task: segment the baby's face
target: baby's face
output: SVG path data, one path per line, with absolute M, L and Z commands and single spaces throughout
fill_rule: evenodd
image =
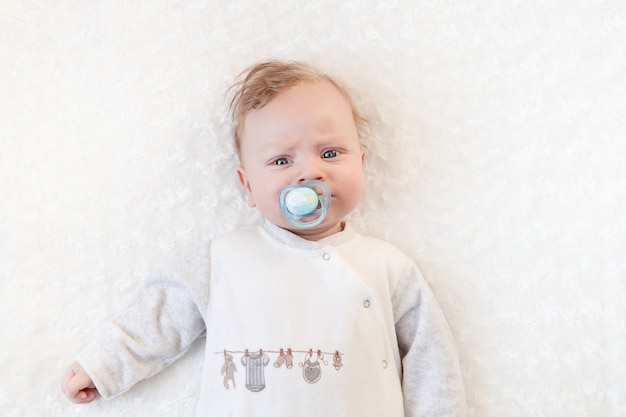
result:
M 282 92 L 261 109 L 249 111 L 245 119 L 241 142 L 241 165 L 238 170 L 239 177 L 247 192 L 248 204 L 258 209 L 264 217 L 273 223 L 310 240 L 316 240 L 330 235 L 337 231 L 343 218 L 356 207 L 363 193 L 363 152 L 350 106 L 343 95 L 331 84 L 325 81 L 305 84 Z M 321 180 L 329 187 L 332 197 L 332 203 L 325 219 L 321 224 L 310 229 L 299 229 L 290 224 L 282 214 L 278 202 L 278 194 L 283 187 L 304 182 L 310 180 Z

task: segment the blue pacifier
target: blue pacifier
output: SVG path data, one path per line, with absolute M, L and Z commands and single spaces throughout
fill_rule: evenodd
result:
M 300 228 L 308 228 L 313 227 L 321 223 L 325 218 L 327 211 L 331 204 L 331 196 L 330 191 L 326 185 L 322 181 L 316 180 L 312 180 L 296 185 L 292 185 L 282 188 L 279 194 L 279 205 L 283 214 L 288 221 L 293 225 Z M 302 219 L 313 216 L 316 218 L 308 221 Z

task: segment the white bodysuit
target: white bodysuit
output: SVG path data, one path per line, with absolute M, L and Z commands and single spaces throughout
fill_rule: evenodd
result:
M 448 325 L 430 290 L 413 262 L 392 245 L 380 240 L 361 236 L 346 225 L 344 231 L 317 242 L 308 241 L 267 222 L 260 226 L 239 230 L 211 241 L 208 253 L 190 258 L 181 277 L 153 280 L 78 358 L 103 398 L 110 398 L 127 390 L 140 380 L 155 374 L 181 356 L 198 336 L 206 332 L 205 363 L 197 415 L 214 417 L 295 416 L 372 417 L 465 416 L 465 400 L 457 355 Z

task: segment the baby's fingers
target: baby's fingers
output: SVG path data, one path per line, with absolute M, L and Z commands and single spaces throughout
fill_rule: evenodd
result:
M 87 403 L 92 401 L 96 397 L 97 393 L 93 382 L 89 376 L 78 363 L 75 362 L 70 366 L 65 375 L 62 382 L 62 390 L 67 397 L 73 402 L 78 403 Z
M 73 397 L 69 397 L 71 401 L 78 404 L 88 403 L 92 401 L 96 398 L 97 394 L 96 389 L 92 388 L 87 388 L 78 391 Z

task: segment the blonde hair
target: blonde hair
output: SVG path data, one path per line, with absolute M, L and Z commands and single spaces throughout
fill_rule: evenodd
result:
M 229 111 L 232 122 L 232 133 L 235 147 L 238 157 L 241 151 L 240 142 L 245 118 L 250 110 L 262 108 L 281 92 L 299 85 L 321 81 L 326 81 L 333 85 L 346 99 L 351 108 L 355 124 L 361 138 L 369 127 L 369 122 L 357 110 L 347 92 L 331 78 L 310 65 L 300 62 L 266 61 L 257 64 L 244 71 L 228 91 L 232 96 L 230 102 Z

